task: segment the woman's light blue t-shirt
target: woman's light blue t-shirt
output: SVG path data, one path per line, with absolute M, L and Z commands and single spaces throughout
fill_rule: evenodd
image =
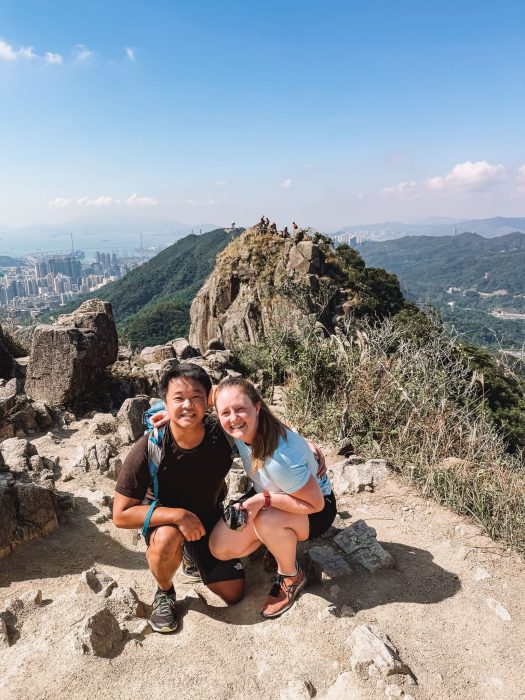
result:
M 274 493 L 281 492 L 292 494 L 304 487 L 312 474 L 316 477 L 323 495 L 329 495 L 331 491 L 331 485 L 327 476 L 317 479 L 318 463 L 304 438 L 290 430 L 286 429 L 286 438 L 280 437 L 276 449 L 272 455 L 266 459 L 263 465 L 255 474 L 252 469 L 251 458 L 251 448 L 240 440 L 235 440 L 245 471 L 252 481 L 257 492 L 267 490 Z

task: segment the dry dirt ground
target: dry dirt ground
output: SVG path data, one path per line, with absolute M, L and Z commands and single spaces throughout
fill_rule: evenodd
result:
M 112 494 L 114 483 L 98 474 L 87 474 L 56 486 L 75 495 L 78 505 L 67 523 L 49 537 L 21 546 L 9 557 L 0 561 L 0 610 L 6 599 L 40 588 L 45 602 L 28 616 L 14 645 L 0 650 L 0 696 L 3 700 L 79 698 L 113 699 L 175 697 L 181 700 L 235 700 L 248 697 L 277 700 L 307 697 L 287 688 L 292 681 L 310 681 L 319 698 L 350 666 L 351 651 L 346 641 L 357 624 L 372 624 L 389 636 L 418 681 L 412 686 L 396 677 L 359 683 L 359 692 L 338 697 L 381 698 L 403 692 L 415 698 L 509 699 L 525 698 L 525 568 L 522 560 L 481 534 L 477 527 L 448 510 L 425 500 L 392 475 L 375 493 L 363 493 L 339 500 L 339 510 L 352 522 L 361 518 L 377 530 L 379 542 L 396 558 L 396 569 L 381 573 L 352 575 L 337 582 L 338 587 L 317 585 L 307 588 L 291 611 L 278 620 L 264 621 L 257 613 L 257 606 L 270 587 L 257 557 L 247 563 L 247 595 L 239 605 L 227 608 L 201 585 L 190 584 L 180 573 L 174 580 L 182 617 L 181 630 L 173 635 L 132 633 L 114 658 L 106 659 L 80 655 L 73 650 L 69 634 L 83 613 L 74 592 L 80 572 L 94 565 L 112 575 L 121 586 L 132 586 L 142 600 L 150 604 L 155 587 L 144 562 L 144 544 L 133 545 L 130 532 L 116 530 L 110 521 L 101 522 L 109 511 L 97 502 L 96 490 Z M 73 428 L 69 439 L 56 446 L 48 437 L 38 441 L 41 454 L 61 455 L 61 464 L 66 467 L 76 436 Z M 331 603 L 352 605 L 356 616 L 336 618 L 327 611 Z M 182 601 L 192 585 L 202 596 Z

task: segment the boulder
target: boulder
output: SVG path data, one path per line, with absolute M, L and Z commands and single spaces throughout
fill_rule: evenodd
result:
M 144 347 L 139 356 L 145 364 L 154 363 L 159 363 L 167 359 L 175 357 L 175 352 L 171 343 L 169 344 Z
M 27 440 L 19 438 L 11 438 L 3 441 L 0 445 L 0 450 L 5 468 L 15 473 L 24 473 L 30 469 L 30 458 L 37 455 L 37 449 Z
M 213 338 L 208 341 L 207 345 L 207 349 L 210 350 L 224 350 L 226 349 L 224 343 L 218 338 Z
M 94 594 L 102 598 L 108 598 L 112 592 L 118 585 L 114 579 L 103 571 L 97 569 L 93 567 L 81 573 L 75 592 L 78 594 Z
M 333 488 L 336 495 L 340 496 L 351 493 L 356 493 L 366 490 L 374 491 L 378 484 L 386 479 L 390 473 L 390 469 L 387 460 L 375 459 L 357 463 L 352 458 L 335 463 L 330 468 L 330 475 Z
M 146 617 L 147 613 L 146 607 L 139 599 L 134 589 L 127 587 L 117 587 L 112 590 L 110 595 L 106 599 L 105 605 L 116 618 L 120 622 L 127 621 L 138 617 L 142 618 Z
M 351 669 L 364 680 L 377 675 L 385 677 L 396 674 L 412 675 L 410 670 L 399 657 L 398 651 L 388 636 L 367 625 L 359 625 L 353 631 L 346 642 L 352 648 L 351 661 Z
M 392 556 L 377 542 L 375 529 L 367 525 L 364 520 L 360 520 L 341 531 L 335 536 L 334 541 L 347 555 L 347 559 L 351 565 L 359 565 L 367 569 L 371 574 L 381 569 L 388 569 L 393 568 L 395 562 Z
M 0 325 L 0 377 L 5 378 L 9 378 L 13 377 L 16 370 L 16 363 L 6 346 L 3 330 Z
M 133 442 L 144 433 L 144 429 L 143 416 L 144 412 L 150 408 L 149 397 L 145 395 L 127 399 L 122 405 L 116 416 L 117 434 L 119 439 L 122 444 L 129 444 Z
M 116 420 L 114 416 L 109 413 L 95 413 L 90 420 L 90 428 L 93 435 L 106 435 L 112 433 L 115 428 Z
M 342 555 L 337 552 L 333 547 L 326 545 L 316 545 L 308 549 L 306 557 L 306 568 L 310 578 L 318 582 L 330 582 L 334 579 L 353 574 L 352 570 Z
M 115 617 L 107 608 L 102 608 L 79 623 L 72 633 L 73 648 L 79 653 L 105 658 L 113 656 L 118 650 L 122 642 L 123 634 Z
M 343 674 L 339 675 L 335 683 L 326 690 L 325 693 L 316 696 L 316 700 L 360 700 L 363 696 L 360 690 L 355 676 L 350 672 L 344 672 Z
M 185 360 L 189 360 L 190 358 L 199 356 L 199 351 L 192 346 L 187 339 L 183 338 L 178 338 L 172 341 L 172 346 L 176 356 L 181 361 Z
M 27 371 L 26 392 L 34 401 L 45 401 L 52 405 L 64 404 L 69 405 L 87 401 L 99 387 L 104 369 L 116 361 L 118 350 L 118 339 L 111 304 L 100 300 L 85 301 L 73 314 L 60 316 L 55 324 L 48 326 L 37 326 L 33 337 L 30 362 Z

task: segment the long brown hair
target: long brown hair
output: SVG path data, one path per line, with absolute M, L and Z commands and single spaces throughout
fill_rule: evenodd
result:
M 266 458 L 272 455 L 277 447 L 280 436 L 286 439 L 286 426 L 275 416 L 252 383 L 240 377 L 225 377 L 216 388 L 214 397 L 216 405 L 218 395 L 222 389 L 234 387 L 238 388 L 251 400 L 253 404 L 260 403 L 260 406 L 256 436 L 251 445 L 252 465 L 253 472 L 257 472 L 261 468 Z

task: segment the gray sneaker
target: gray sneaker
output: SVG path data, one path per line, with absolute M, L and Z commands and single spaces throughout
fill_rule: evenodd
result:
M 169 591 L 163 591 L 157 588 L 153 604 L 153 610 L 149 620 L 149 624 L 154 631 L 162 633 L 172 633 L 178 628 L 178 622 L 176 614 L 176 595 L 173 588 Z

